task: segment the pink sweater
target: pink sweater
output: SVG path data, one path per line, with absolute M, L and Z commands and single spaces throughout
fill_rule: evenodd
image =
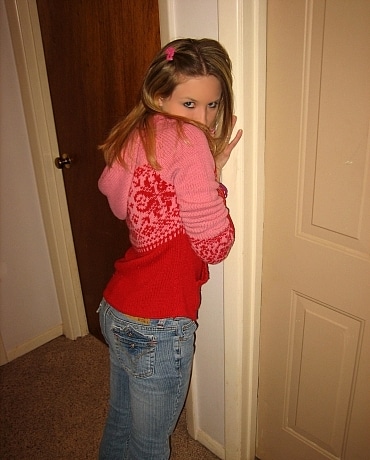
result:
M 157 161 L 162 169 L 156 171 L 148 164 L 143 147 L 138 136 L 129 155 L 129 168 L 124 168 L 117 162 L 111 167 L 106 167 L 99 180 L 99 188 L 107 197 L 113 213 L 120 219 L 126 219 L 132 245 L 123 258 L 115 263 L 115 272 L 104 292 L 105 300 L 118 310 L 129 315 L 146 318 L 186 317 L 196 319 L 200 301 L 200 288 L 209 278 L 207 264 L 219 263 L 226 258 L 234 240 L 234 228 L 214 174 L 215 165 L 204 132 L 189 124 L 183 124 L 184 137 L 179 135 L 176 121 L 160 115 L 155 115 Z

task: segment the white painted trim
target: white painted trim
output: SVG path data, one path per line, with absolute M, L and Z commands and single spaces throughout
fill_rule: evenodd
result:
M 173 40 L 176 36 L 175 6 L 175 0 L 158 0 L 159 12 L 160 31 L 161 45 L 162 47 L 169 42 Z
M 63 333 L 63 328 L 61 324 L 45 332 L 36 337 L 33 338 L 23 343 L 15 348 L 8 351 L 8 360 L 11 361 L 30 352 L 62 335 Z
M 222 460 L 225 460 L 225 447 L 219 443 L 203 430 L 200 428 L 198 414 L 199 416 L 198 406 L 199 408 L 198 399 L 198 393 L 196 389 L 198 388 L 197 381 L 197 372 L 193 368 L 192 378 L 186 403 L 186 419 L 188 432 L 192 438 L 198 441 Z
M 5 364 L 9 361 L 7 353 L 5 349 L 1 334 L 0 335 L 0 366 L 4 365 Z
M 37 11 L 36 0 L 5 0 L 14 50 L 29 138 L 42 213 L 56 287 L 63 326 L 62 332 L 69 338 L 74 339 L 80 336 L 86 335 L 88 331 L 71 230 L 64 186 L 61 172 L 54 167 L 54 159 L 59 155 L 46 70 L 40 30 Z
M 225 451 L 224 447 L 207 434 L 207 433 L 200 429 L 198 429 L 197 434 L 196 440 L 217 456 L 220 460 L 225 460 Z
M 234 87 L 238 120 L 237 126 L 244 129 L 243 141 L 237 147 L 223 173 L 223 180 L 229 188 L 228 204 L 236 228 L 236 242 L 224 265 L 225 377 L 225 460 L 251 460 L 255 458 L 259 340 L 259 320 L 261 289 L 264 175 L 263 170 L 265 119 L 265 108 L 266 0 L 218 0 L 219 16 L 219 40 L 228 49 L 233 63 L 234 75 Z

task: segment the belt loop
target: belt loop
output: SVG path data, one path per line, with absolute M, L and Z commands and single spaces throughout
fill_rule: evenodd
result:
M 157 327 L 162 328 L 164 328 L 166 321 L 166 319 L 162 319 L 158 320 L 158 322 Z

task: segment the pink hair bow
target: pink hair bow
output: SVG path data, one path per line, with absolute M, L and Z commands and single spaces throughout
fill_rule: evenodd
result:
M 174 57 L 175 52 L 175 48 L 173 47 L 168 47 L 165 51 L 166 56 L 166 60 L 168 61 L 172 61 Z

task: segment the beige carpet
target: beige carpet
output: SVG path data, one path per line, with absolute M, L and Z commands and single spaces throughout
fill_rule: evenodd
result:
M 74 341 L 60 337 L 30 353 L 0 367 L 0 460 L 63 460 L 96 459 L 101 435 L 107 411 L 107 405 L 109 394 L 109 373 L 108 350 L 106 346 L 91 335 Z M 183 412 L 172 439 L 172 452 L 171 459 L 182 460 L 214 460 L 218 458 L 191 438 L 186 431 L 186 416 Z

